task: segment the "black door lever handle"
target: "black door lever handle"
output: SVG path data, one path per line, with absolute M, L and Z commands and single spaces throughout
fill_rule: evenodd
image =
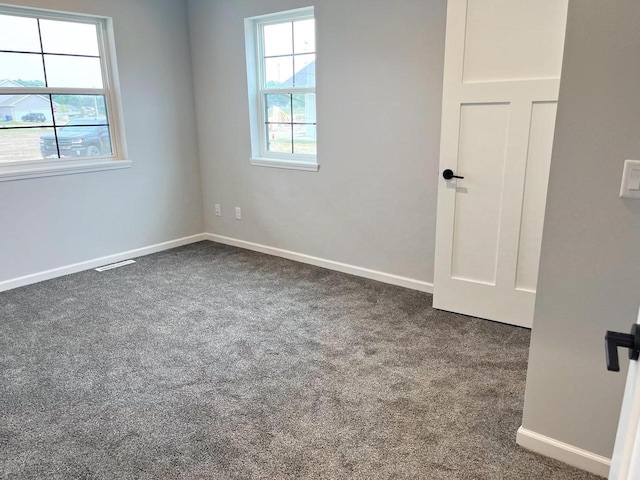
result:
M 640 325 L 634 324 L 632 327 L 630 335 L 618 332 L 607 331 L 605 337 L 605 343 L 607 370 L 616 372 L 620 371 L 619 360 L 617 347 L 629 348 L 629 358 L 632 360 L 638 360 L 640 357 Z
M 464 177 L 455 175 L 453 171 L 451 169 L 447 169 L 443 171 L 443 175 L 444 179 L 449 180 L 453 178 L 462 179 L 464 179 Z

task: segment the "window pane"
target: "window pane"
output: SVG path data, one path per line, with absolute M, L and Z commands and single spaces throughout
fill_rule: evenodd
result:
M 293 115 L 294 113 L 293 123 L 316 123 L 316 99 L 315 94 L 293 94 Z
M 293 102 L 294 126 L 293 138 L 294 142 L 294 153 L 299 154 L 311 154 L 315 155 L 317 150 L 316 143 L 316 96 L 312 93 L 307 94 L 294 94 L 292 97 Z
M 82 95 L 53 95 L 54 109 L 56 117 L 56 125 L 64 125 L 70 122 L 75 122 L 77 123 L 86 122 L 90 124 L 108 124 L 105 98 L 104 96 Z
M 271 123 L 291 123 L 291 95 L 286 94 L 267 94 L 266 97 L 267 121 Z
M 49 96 L 35 95 L 17 95 L 0 95 L 0 128 L 9 128 L 17 126 L 35 126 L 39 124 L 43 126 L 53 125 L 51 107 Z
M 265 88 L 284 87 L 289 87 L 293 86 L 293 57 L 277 57 L 265 59 Z
M 316 125 L 294 125 L 294 153 L 299 154 L 317 154 Z
M 72 57 L 57 56 L 45 55 L 45 62 L 47 73 L 48 87 L 77 88 L 103 88 L 100 59 L 96 58 Z
M 294 57 L 295 67 L 295 87 L 315 87 L 315 54 L 310 54 L 308 55 L 297 55 Z
M 0 50 L 6 50 L 28 52 L 41 52 L 40 44 L 37 21 L 35 18 L 28 18 L 5 15 L 0 15 Z
M 288 153 L 292 153 L 292 124 L 269 124 L 267 127 L 267 149 L 269 152 Z
M 89 121 L 83 122 L 72 120 L 66 126 L 57 128 L 57 137 L 61 157 L 87 157 L 111 155 L 112 151 L 109 131 L 109 127 L 105 125 L 97 126 L 86 126 Z M 43 149 L 43 153 L 52 153 L 56 145 L 48 144 Z
M 45 53 L 51 53 L 99 56 L 99 52 L 97 38 L 97 29 L 95 24 L 87 24 L 70 22 L 47 20 L 40 20 L 40 26 L 42 38 L 43 49 Z
M 0 87 L 6 88 L 13 87 L 20 88 L 26 86 L 45 86 L 45 78 L 41 55 L 31 54 L 9 53 L 0 53 Z
M 49 136 L 53 136 L 53 128 L 36 128 L 18 129 L 0 128 L 0 163 L 41 159 L 43 158 L 41 151 L 41 138 L 45 138 Z
M 315 53 L 315 23 L 314 19 L 300 21 L 294 22 L 294 53 L 298 54 L 301 53 Z
M 291 55 L 293 52 L 293 40 L 292 23 L 291 22 L 264 26 L 264 55 L 267 57 L 281 55 Z

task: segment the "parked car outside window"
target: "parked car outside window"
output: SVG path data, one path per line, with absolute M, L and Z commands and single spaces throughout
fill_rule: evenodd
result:
M 106 117 L 98 117 L 96 118 L 85 118 L 72 120 L 66 125 L 57 129 L 57 134 L 51 133 L 40 136 L 40 149 L 44 158 L 51 157 L 85 157 L 108 156 L 112 154 L 111 149 L 111 141 Z
M 23 116 L 22 117 L 22 121 L 25 122 L 38 122 L 43 123 L 47 120 L 46 119 L 45 115 L 42 113 L 29 113 Z

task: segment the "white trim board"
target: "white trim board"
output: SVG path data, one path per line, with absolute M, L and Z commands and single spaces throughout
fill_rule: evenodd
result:
M 610 459 L 554 439 L 520 427 L 517 433 L 516 443 L 526 449 L 545 456 L 553 458 L 567 464 L 606 478 L 608 477 L 611 461 Z
M 205 234 L 207 239 L 214 242 L 237 247 L 283 258 L 328 269 L 390 284 L 424 292 L 433 293 L 433 284 L 418 280 L 378 271 L 312 256 L 237 239 L 213 234 Z
M 0 292 L 6 291 L 63 276 L 159 252 L 206 240 L 259 252 L 325 268 L 402 287 L 429 293 L 433 293 L 433 284 L 418 280 L 333 261 L 312 256 L 227 237 L 205 233 L 196 235 L 107 256 L 28 275 L 0 282 Z
M 207 240 L 206 233 L 196 235 L 133 250 L 94 259 L 37 273 L 21 277 L 0 282 L 0 292 L 1 292 L 36 283 L 71 274 L 118 262 L 159 252 L 202 241 Z

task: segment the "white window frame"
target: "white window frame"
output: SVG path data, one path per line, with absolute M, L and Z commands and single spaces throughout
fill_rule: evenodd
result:
M 67 174 L 128 168 L 133 164 L 127 157 L 122 109 L 115 56 L 115 44 L 113 36 L 112 19 L 104 17 L 31 8 L 0 5 L 0 14 L 89 24 L 96 25 L 103 84 L 103 89 L 40 87 L 24 87 L 19 89 L 11 87 L 0 88 L 0 95 L 32 94 L 39 95 L 93 95 L 104 96 L 110 136 L 112 144 L 112 152 L 109 156 L 43 159 L 7 162 L 0 162 L 0 181 L 7 181 Z
M 264 38 L 263 31 L 265 26 L 282 23 L 311 19 L 315 19 L 313 6 L 289 11 L 255 17 L 245 19 L 245 29 L 250 122 L 251 143 L 252 153 L 250 164 L 257 166 L 283 168 L 310 171 L 318 171 L 317 155 L 308 154 L 272 152 L 267 151 L 266 116 L 265 99 L 267 94 L 300 94 L 311 93 L 316 94 L 316 87 L 299 87 L 265 88 L 264 55 Z M 317 42 L 316 44 L 316 66 L 317 64 Z M 316 131 L 317 129 L 317 113 L 316 115 Z

